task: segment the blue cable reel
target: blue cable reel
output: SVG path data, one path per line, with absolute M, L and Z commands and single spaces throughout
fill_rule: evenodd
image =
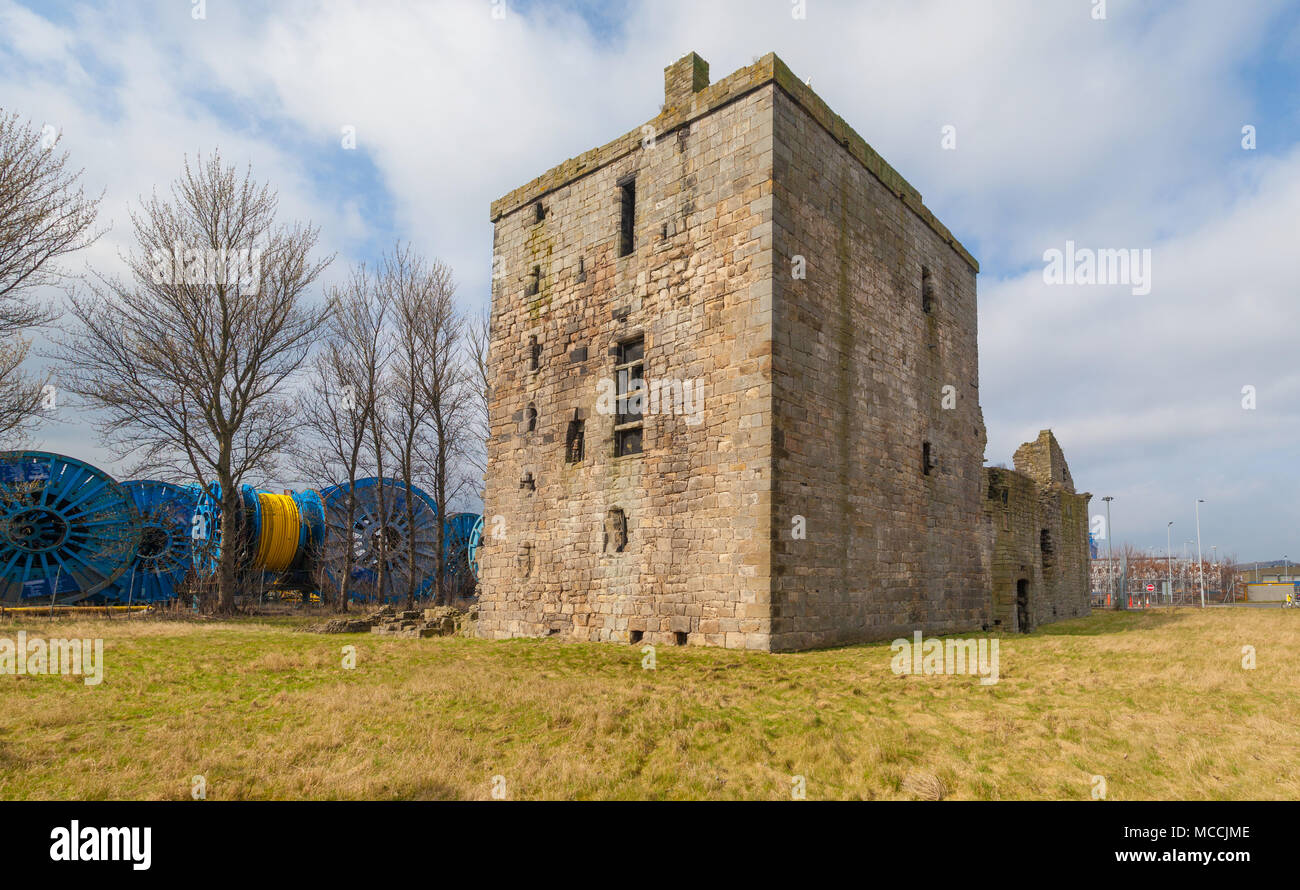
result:
M 482 517 L 478 514 L 461 512 L 449 514 L 445 522 L 444 541 L 444 572 L 451 577 L 463 575 L 470 570 L 469 555 L 469 547 L 473 530 L 481 523 Z
M 467 544 L 467 557 L 470 569 L 476 579 L 479 577 L 480 567 L 480 558 L 484 529 L 484 517 L 480 515 L 472 529 Z
M 216 573 L 221 552 L 221 486 L 214 482 L 205 486 L 199 493 L 192 519 L 190 535 L 191 561 L 197 575 L 210 576 Z
M 132 501 L 139 519 L 141 534 L 127 570 L 114 582 L 100 591 L 100 597 L 107 601 L 124 604 L 162 602 L 174 599 L 192 566 L 192 535 L 195 513 L 200 500 L 200 489 L 196 486 L 183 486 L 155 480 L 135 480 L 122 483 Z
M 297 492 L 278 492 L 242 484 L 240 494 L 244 521 L 243 526 L 250 557 L 269 579 L 298 573 L 309 567 L 312 557 L 322 546 L 327 532 L 324 506 L 319 492 L 312 490 Z M 199 497 L 192 517 L 191 550 L 196 570 L 207 576 L 216 572 L 222 549 L 221 534 L 221 487 L 213 482 Z M 268 506 L 287 507 L 291 501 L 292 507 L 288 515 L 282 510 L 268 512 Z M 291 537 L 284 537 L 292 529 Z
M 76 602 L 100 592 L 127 572 L 140 540 L 139 519 L 130 494 L 106 473 L 82 461 L 54 453 L 35 451 L 0 452 L 0 603 Z
M 462 512 L 449 515 L 446 521 L 444 559 L 444 593 L 452 600 L 471 597 L 474 593 L 477 577 L 472 568 L 469 557 L 470 540 L 474 530 L 481 521 L 479 514 Z
M 326 529 L 326 545 L 318 554 L 318 570 L 335 591 L 350 546 L 353 565 L 347 584 L 347 595 L 359 601 L 398 601 L 406 598 L 410 580 L 410 553 L 415 557 L 415 596 L 425 597 L 434 581 L 437 560 L 438 514 L 434 501 L 416 486 L 407 489 L 399 480 L 371 478 L 358 479 L 354 486 L 355 510 L 351 527 L 347 521 L 348 484 L 334 485 L 320 492 Z M 413 522 L 407 516 L 408 502 L 412 506 Z

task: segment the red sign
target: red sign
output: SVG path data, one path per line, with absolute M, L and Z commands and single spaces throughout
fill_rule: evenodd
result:
M 1147 584 L 1146 587 L 1146 591 L 1149 592 L 1154 592 L 1155 590 L 1155 585 L 1153 584 Z

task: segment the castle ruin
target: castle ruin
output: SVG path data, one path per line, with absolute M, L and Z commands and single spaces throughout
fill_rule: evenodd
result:
M 492 383 L 478 633 L 493 638 L 524 636 L 781 650 L 986 628 L 1022 630 L 1088 611 L 1087 494 L 1076 494 L 1056 440 L 1046 431 L 1015 454 L 1016 471 L 983 468 L 986 437 L 978 390 L 976 261 L 922 203 L 921 196 L 773 54 L 712 84 L 706 63 L 694 52 L 665 69 L 665 106 L 647 125 L 562 164 L 493 203 L 494 261 L 490 362 Z

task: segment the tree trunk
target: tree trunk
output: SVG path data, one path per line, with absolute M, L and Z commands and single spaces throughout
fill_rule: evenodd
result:
M 222 615 L 232 615 L 235 610 L 235 597 L 238 580 L 238 562 L 242 556 L 240 512 L 242 508 L 239 495 L 232 480 L 226 478 L 219 480 L 222 489 L 221 532 L 220 552 L 218 562 L 218 603 L 217 612 Z

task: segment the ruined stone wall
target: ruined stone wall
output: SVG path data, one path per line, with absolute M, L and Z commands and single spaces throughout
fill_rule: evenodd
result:
M 985 510 L 993 535 L 991 586 L 993 628 L 1013 632 L 1030 630 L 1034 623 L 1033 617 L 1043 599 L 1044 581 L 1040 555 L 1039 488 L 1029 476 L 1007 469 L 985 468 L 987 480 Z M 1022 581 L 1026 583 L 1025 623 L 1017 606 L 1018 585 Z
M 1040 520 L 1042 527 L 1051 529 L 1053 551 L 1050 568 L 1045 571 L 1045 596 L 1034 618 L 1035 625 L 1090 614 L 1089 552 L 1088 547 L 1088 506 L 1090 495 L 1055 489 L 1051 491 L 1040 491 Z
M 743 76 L 708 90 L 716 106 L 689 120 L 695 81 L 665 114 L 687 121 L 674 129 L 658 129 L 652 145 L 637 130 L 495 204 L 494 277 L 490 363 L 492 379 L 479 633 L 491 637 L 556 634 L 570 638 L 767 648 L 769 644 L 771 318 L 772 86 L 747 89 Z M 680 414 L 645 415 L 642 454 L 614 457 L 614 416 L 598 411 L 599 380 L 613 380 L 618 343 L 643 335 L 646 379 L 703 382 L 702 423 Z M 635 174 L 634 251 L 619 257 L 621 182 Z M 565 462 L 571 421 L 583 425 L 583 460 Z M 617 527 L 611 535 L 611 510 L 623 510 L 627 542 L 619 551 Z M 529 431 L 530 405 L 536 410 L 536 429 Z M 529 370 L 535 339 L 538 370 Z
M 1046 623 L 1090 614 L 1088 527 L 1089 493 L 1076 493 L 1064 454 L 1050 431 L 1044 430 L 1034 442 L 1024 444 L 1015 452 L 1015 471 L 999 468 L 986 468 L 985 514 L 993 532 L 992 571 L 993 626 L 1024 632 Z M 1018 582 L 1027 582 L 1025 602 L 1018 605 Z
M 919 196 L 885 170 L 887 185 L 861 161 L 870 152 L 850 130 L 837 139 L 826 128 L 843 129 L 838 118 L 820 117 L 779 90 L 774 103 L 776 226 L 774 355 L 773 647 L 795 649 L 923 632 L 938 633 L 977 628 L 990 622 L 988 529 L 984 521 L 982 463 L 985 433 L 978 397 L 976 266 L 919 207 Z M 795 517 L 806 518 L 806 538 L 793 534 Z M 926 441 L 933 466 L 927 475 L 923 463 Z M 796 256 L 804 259 L 806 277 L 799 280 Z

